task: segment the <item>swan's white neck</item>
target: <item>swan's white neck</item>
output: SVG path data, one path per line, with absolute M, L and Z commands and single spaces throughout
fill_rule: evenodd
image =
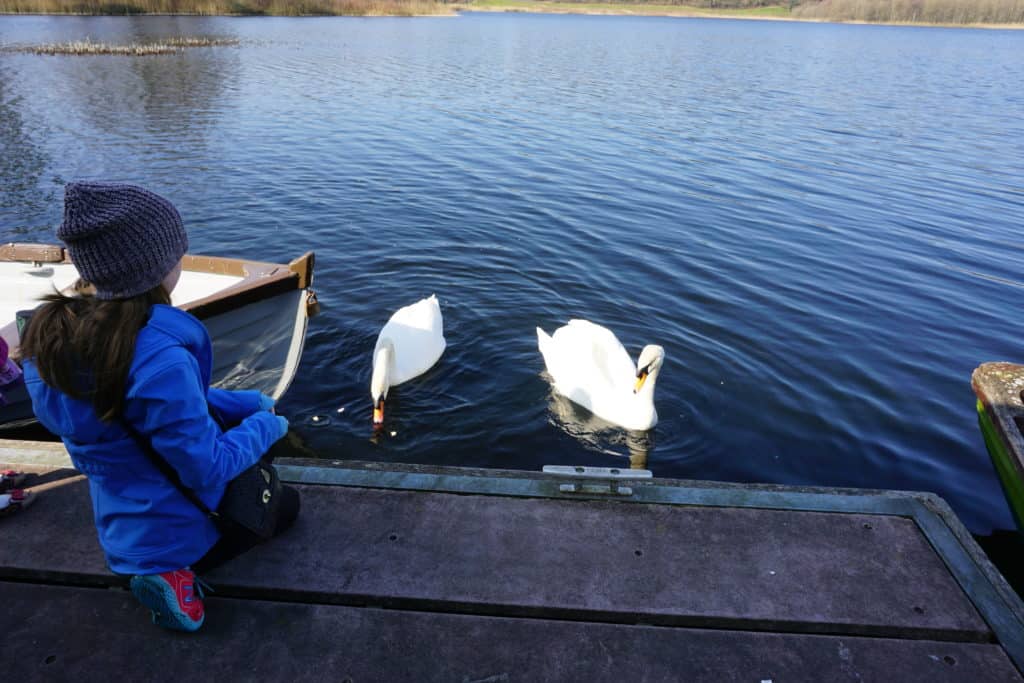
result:
M 658 374 L 658 370 L 656 370 L 649 374 L 640 389 L 636 392 L 634 397 L 636 401 L 641 403 L 648 402 L 653 402 L 653 396 Z
M 656 410 L 654 406 L 654 396 L 656 381 L 660 367 L 656 367 L 646 378 L 639 390 L 631 393 L 627 399 L 624 406 L 628 412 L 629 418 L 623 421 L 623 426 L 634 429 L 646 429 L 656 424 L 658 419 Z
M 381 397 L 386 397 L 390 386 L 391 368 L 394 357 L 394 350 L 393 345 L 389 340 L 385 340 L 377 350 L 374 355 L 372 376 L 371 381 L 371 396 L 375 405 Z

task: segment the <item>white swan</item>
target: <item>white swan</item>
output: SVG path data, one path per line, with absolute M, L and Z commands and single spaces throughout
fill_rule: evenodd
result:
M 384 421 L 384 401 L 391 386 L 396 386 L 417 377 L 431 368 L 441 356 L 446 345 L 443 333 L 443 320 L 436 294 L 404 307 L 394 313 L 379 334 L 374 351 L 371 384 L 371 396 L 373 400 L 373 423 L 379 425 Z
M 645 346 L 635 367 L 625 349 L 610 330 L 585 320 L 570 320 L 568 324 L 558 329 L 551 336 L 537 327 L 538 346 L 556 391 L 605 420 L 629 429 L 646 430 L 655 426 L 658 420 L 653 400 L 656 381 L 665 356 L 663 347 L 655 345 Z

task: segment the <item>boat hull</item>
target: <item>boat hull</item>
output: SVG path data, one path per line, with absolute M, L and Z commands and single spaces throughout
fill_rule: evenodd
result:
M 991 362 L 980 365 L 972 375 L 972 386 L 977 397 L 977 410 L 980 430 L 1009 507 L 1013 515 L 1019 533 L 1024 534 L 1024 390 L 1024 365 L 1002 362 Z
M 183 283 L 175 292 L 175 305 L 193 314 L 203 322 L 211 337 L 214 359 L 211 385 L 228 389 L 257 390 L 278 399 L 287 391 L 296 373 L 304 348 L 305 336 L 315 297 L 312 292 L 313 254 L 309 253 L 285 265 L 192 255 L 186 256 Z M 24 296 L 15 297 L 11 287 L 3 318 L 13 318 L 15 309 L 30 309 L 36 305 L 40 294 L 67 286 L 70 281 L 65 272 L 70 266 L 62 249 L 32 245 L 6 245 L 0 248 L 0 261 L 7 261 L 10 266 L 20 265 L 22 274 L 29 280 Z M 0 406 L 0 432 L 24 428 L 35 421 L 28 394 L 22 385 L 3 388 L 4 405 Z M 0 320 L 0 332 L 13 348 L 19 335 L 14 320 Z M 33 256 L 27 262 L 22 258 L 28 249 Z
M 303 349 L 308 320 L 305 303 L 305 293 L 301 290 L 294 290 L 203 320 L 212 338 L 214 354 L 213 385 L 229 389 L 256 389 L 277 399 L 286 392 L 295 374 Z

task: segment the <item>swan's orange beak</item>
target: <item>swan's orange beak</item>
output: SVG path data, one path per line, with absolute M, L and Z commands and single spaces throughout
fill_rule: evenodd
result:
M 647 368 L 644 368 L 639 371 L 637 375 L 637 380 L 634 389 L 634 393 L 636 393 L 640 390 L 647 378 L 649 374 Z
M 384 415 L 384 400 L 380 399 L 374 407 L 373 412 L 373 425 L 380 425 L 383 423 Z

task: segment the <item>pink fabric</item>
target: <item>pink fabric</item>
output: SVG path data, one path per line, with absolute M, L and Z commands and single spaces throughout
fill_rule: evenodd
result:
M 9 357 L 9 349 L 7 344 L 4 339 L 0 336 L 0 387 L 11 384 L 19 379 L 22 373 L 19 367 Z M 2 392 L 0 392 L 0 405 L 4 405 Z

